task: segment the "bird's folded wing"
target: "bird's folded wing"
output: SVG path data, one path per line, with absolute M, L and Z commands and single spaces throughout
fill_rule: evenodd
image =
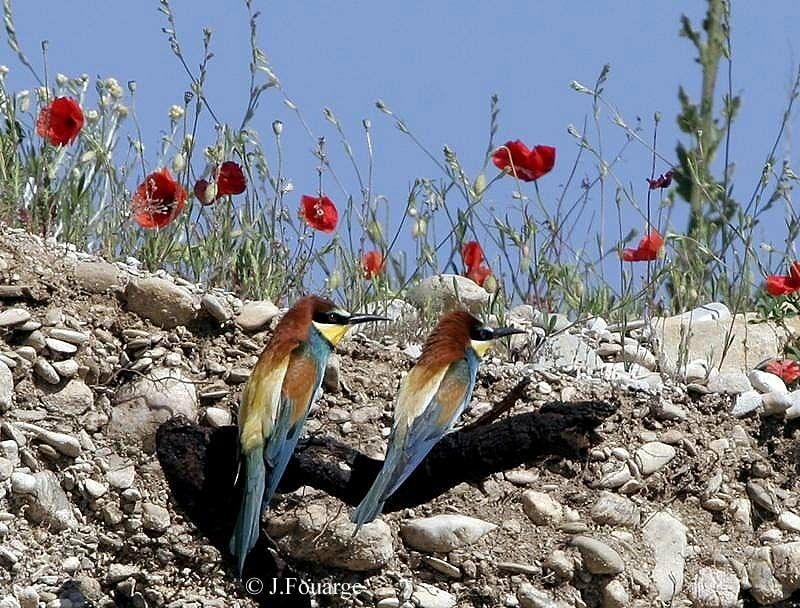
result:
M 248 453 L 254 449 L 263 447 L 266 439 L 272 434 L 279 412 L 281 400 L 281 391 L 290 361 L 290 353 L 286 353 L 283 357 L 261 357 L 249 378 L 243 391 L 239 414 L 239 429 L 242 451 Z

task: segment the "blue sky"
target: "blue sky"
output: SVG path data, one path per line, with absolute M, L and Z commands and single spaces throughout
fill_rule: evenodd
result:
M 590 98 L 569 89 L 571 79 L 591 86 L 604 63 L 612 64 L 605 95 L 632 126 L 641 116 L 645 139 L 650 139 L 653 113 L 663 113 L 658 152 L 674 159 L 679 83 L 696 99 L 700 78 L 690 41 L 678 37 L 680 12 L 687 12 L 698 27 L 705 2 L 649 2 L 630 0 L 574 4 L 534 2 L 479 3 L 411 1 L 391 4 L 362 1 L 326 2 L 253 2 L 262 15 L 260 40 L 285 91 L 303 111 L 315 134 L 328 136 L 332 161 L 353 188 L 352 177 L 332 127 L 323 118 L 322 107 L 330 107 L 349 132 L 359 160 L 366 160 L 359 129 L 362 118 L 372 119 L 376 155 L 375 190 L 401 209 L 415 176 L 439 176 L 435 167 L 373 104 L 378 97 L 405 119 L 416 135 L 436 154 L 446 144 L 457 152 L 471 177 L 481 167 L 486 146 L 490 94 L 498 93 L 501 107 L 498 141 L 520 138 L 531 144 L 548 144 L 558 147 L 557 168 L 539 182 L 546 203 L 558 196 L 577 152 L 576 141 L 566 132 L 569 123 L 580 127 L 591 112 Z M 35 59 L 41 39 L 49 40 L 49 73 L 86 74 L 137 81 L 137 112 L 146 143 L 153 150 L 167 124 L 167 108 L 181 101 L 188 81 L 160 30 L 165 24 L 156 2 L 18 0 L 12 3 L 18 35 L 29 56 Z M 733 8 L 733 91 L 743 95 L 743 106 L 732 135 L 732 159 L 736 162 L 735 195 L 748 199 L 779 126 L 798 58 L 794 46 L 797 30 L 789 16 L 797 13 L 793 0 L 774 0 L 765 11 L 763 3 L 735 2 Z M 247 99 L 248 25 L 244 2 L 172 2 L 180 38 L 191 65 L 199 63 L 200 29 L 206 25 L 215 32 L 207 95 L 218 116 L 238 125 Z M 283 119 L 288 171 L 300 194 L 317 188 L 313 144 L 277 94 L 266 93 L 254 124 L 267 141 L 273 119 Z M 646 149 L 633 145 L 615 171 L 623 183 L 636 185 L 642 201 L 651 160 Z M 5 46 L 0 60 L 13 68 L 8 78 L 12 91 L 35 85 Z M 605 149 L 613 152 L 623 137 L 606 114 L 601 119 Z M 762 234 L 783 250 L 781 213 L 765 225 Z M 596 175 L 596 164 L 588 158 L 578 167 L 578 177 Z M 641 219 L 634 214 L 625 219 L 626 227 L 641 228 Z M 791 136 L 778 152 L 792 157 Z M 502 206 L 505 190 L 498 190 L 494 202 Z M 681 231 L 683 220 L 678 214 L 672 229 Z M 656 172 L 669 168 L 661 162 Z

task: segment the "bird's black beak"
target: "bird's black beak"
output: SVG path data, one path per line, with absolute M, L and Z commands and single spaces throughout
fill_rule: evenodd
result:
M 492 331 L 493 335 L 493 339 L 496 339 L 511 335 L 518 334 L 526 333 L 526 330 L 518 328 L 508 327 L 502 327 L 498 328 L 494 328 Z
M 348 317 L 347 322 L 348 325 L 352 325 L 364 323 L 368 322 L 385 321 L 391 321 L 391 318 L 376 315 L 368 314 L 353 314 Z

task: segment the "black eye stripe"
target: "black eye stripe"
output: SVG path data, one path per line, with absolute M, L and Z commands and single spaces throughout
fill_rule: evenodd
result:
M 473 329 L 470 337 L 475 340 L 481 341 L 485 341 L 493 339 L 493 331 L 489 328 L 482 326 L 480 326 Z
M 341 325 L 346 324 L 348 317 L 335 311 L 328 311 L 328 312 L 315 313 L 313 320 L 319 323 Z

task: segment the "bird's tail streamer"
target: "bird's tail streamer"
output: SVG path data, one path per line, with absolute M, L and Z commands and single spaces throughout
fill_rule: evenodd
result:
M 242 497 L 242 502 L 232 537 L 229 546 L 230 551 L 237 558 L 237 574 L 241 578 L 246 557 L 257 541 L 260 530 L 260 521 L 262 510 L 262 500 L 265 488 L 265 465 L 262 452 L 256 449 L 245 455 L 245 485 Z

